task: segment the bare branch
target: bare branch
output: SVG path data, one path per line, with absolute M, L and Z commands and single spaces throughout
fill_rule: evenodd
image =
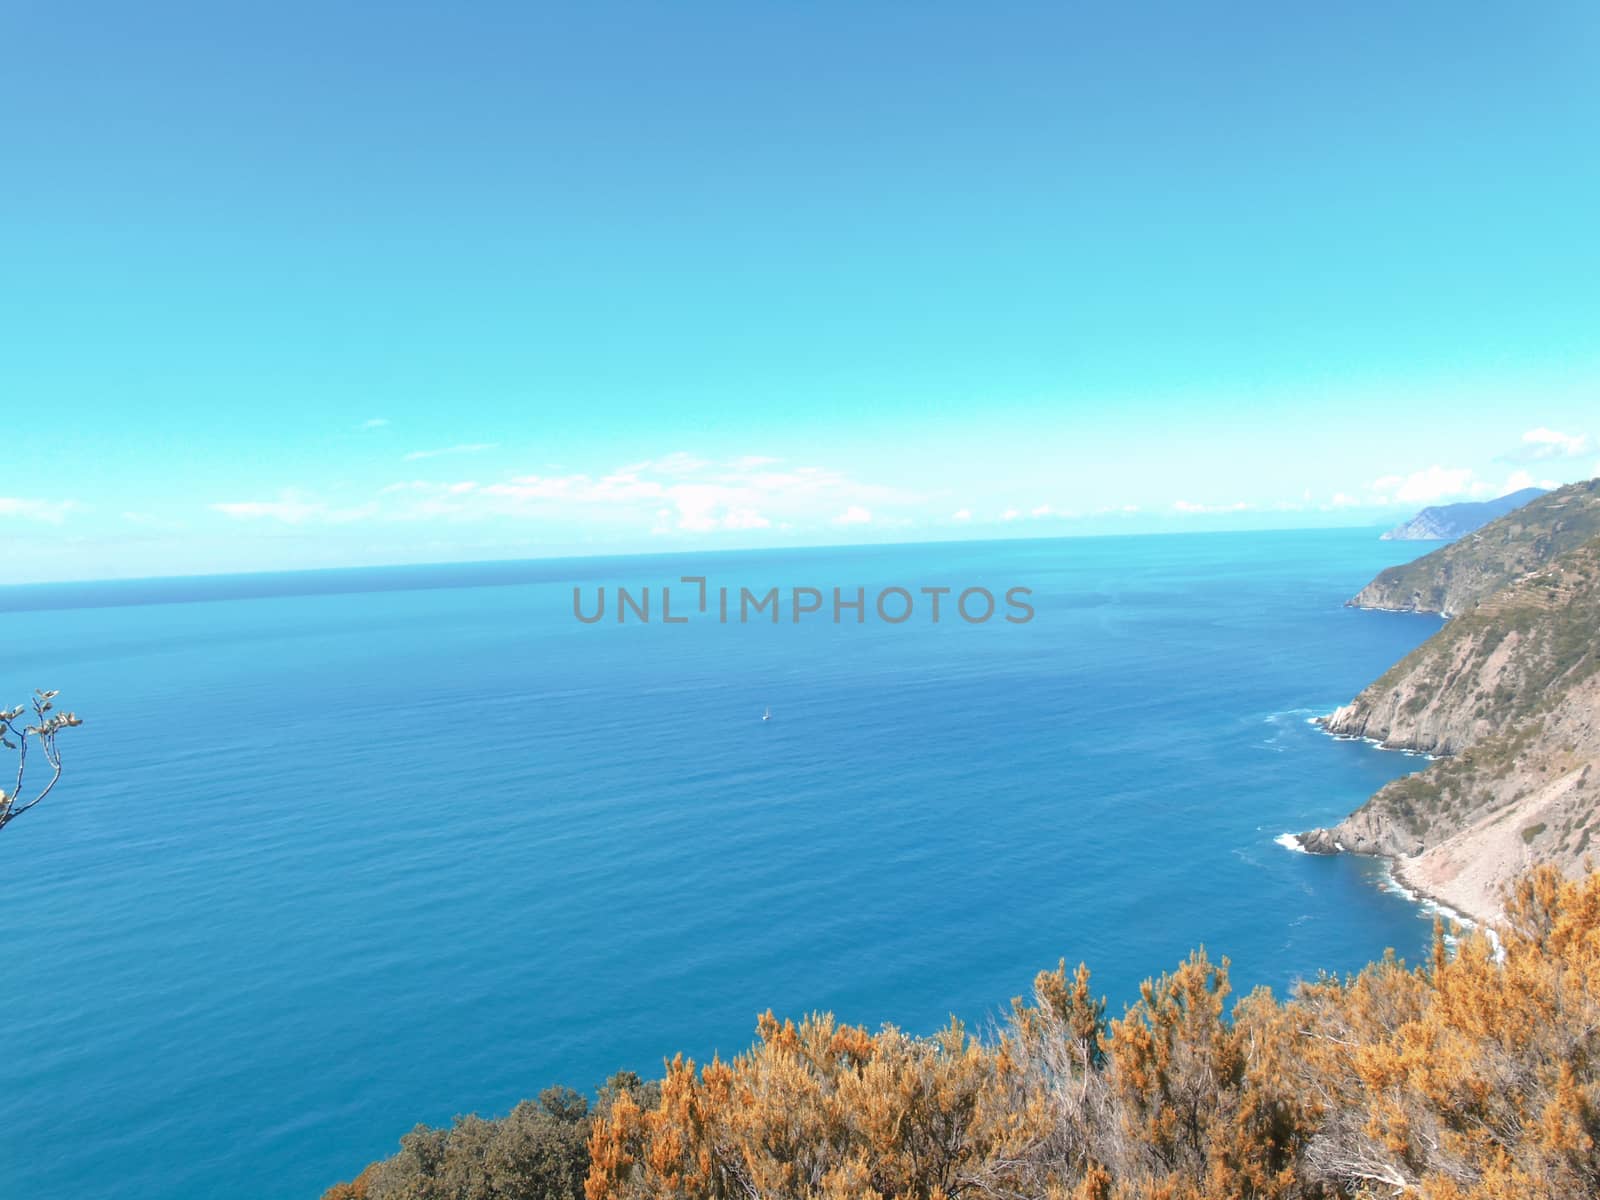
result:
M 57 740 L 61 730 L 81 725 L 82 721 L 73 712 L 59 713 L 54 711 L 57 691 L 35 691 L 28 705 L 0 711 L 0 748 L 16 752 L 17 761 L 13 787 L 8 791 L 0 788 L 0 829 L 44 800 L 56 786 L 62 774 L 62 762 Z M 31 797 L 26 797 L 29 746 L 36 743 L 50 774 Z M 33 722 L 19 728 L 18 723 L 30 707 L 33 715 Z

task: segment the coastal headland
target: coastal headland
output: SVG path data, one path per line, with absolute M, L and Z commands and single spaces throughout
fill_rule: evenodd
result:
M 1313 853 L 1353 852 L 1389 858 L 1404 884 L 1473 918 L 1493 923 L 1500 918 L 1504 887 L 1532 864 L 1551 863 L 1571 877 L 1586 869 L 1600 811 L 1600 479 L 1554 490 L 1462 539 L 1401 567 L 1386 569 L 1347 603 L 1358 608 L 1437 613 L 1449 618 L 1440 630 L 1353 699 L 1318 721 L 1330 733 L 1435 757 L 1428 768 L 1384 786 L 1366 804 L 1335 826 L 1298 835 L 1301 847 Z

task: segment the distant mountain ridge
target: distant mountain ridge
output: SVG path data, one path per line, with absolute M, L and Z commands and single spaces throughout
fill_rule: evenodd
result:
M 1546 490 L 1538 487 L 1528 487 L 1488 501 L 1466 502 L 1426 507 L 1409 520 L 1382 534 L 1380 540 L 1454 540 L 1546 494 Z
M 1301 835 L 1302 846 L 1314 852 L 1350 851 L 1391 857 L 1407 880 L 1445 902 L 1480 917 L 1498 913 L 1502 885 L 1531 862 L 1549 862 L 1574 875 L 1600 844 L 1600 678 L 1600 479 L 1555 490 L 1476 532 L 1405 567 L 1387 569 L 1349 603 L 1362 607 L 1439 612 L 1453 619 L 1356 697 L 1320 722 L 1333 735 L 1370 738 L 1386 747 L 1440 755 L 1427 769 L 1389 784 L 1338 826 Z
M 1394 611 L 1430 612 L 1450 616 L 1465 612 L 1490 593 L 1600 534 L 1600 480 L 1593 480 L 1548 492 L 1449 545 L 1409 563 L 1384 570 L 1348 602 L 1349 606 Z

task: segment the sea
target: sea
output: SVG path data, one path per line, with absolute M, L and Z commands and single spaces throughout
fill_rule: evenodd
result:
M 1 832 L 0 1192 L 20 1200 L 306 1200 L 385 1155 L 414 1124 L 501 1113 L 554 1082 L 589 1092 L 619 1068 L 658 1074 L 665 1056 L 731 1056 L 749 1045 L 763 1010 L 932 1032 L 954 1015 L 986 1032 L 1041 969 L 1085 961 L 1114 1015 L 1196 947 L 1229 960 L 1235 992 L 1356 970 L 1389 948 L 1413 962 L 1426 953 L 1433 917 L 1388 883 L 1381 863 L 1298 854 L 1282 835 L 1334 821 L 1423 760 L 1323 735 L 1309 719 L 1342 703 L 1439 627 L 1434 617 L 1349 610 L 1342 603 L 1383 566 L 1427 550 L 1361 529 L 1034 540 L 550 560 L 0 588 L 0 700 L 51 687 L 85 722 L 63 735 L 64 778 L 48 800 Z M 781 618 L 718 619 L 721 588 L 780 589 Z M 999 600 L 991 620 L 965 621 L 952 602 L 979 587 Z M 882 620 L 874 598 L 895 587 L 910 593 L 910 618 Z M 617 588 L 651 596 L 650 621 L 616 615 Z M 795 588 L 816 588 L 824 607 L 792 619 Z M 832 589 L 867 603 L 833 622 Z M 1004 603 L 1009 588 L 1026 588 L 1031 620 Z M 949 587 L 935 622 L 922 589 Z

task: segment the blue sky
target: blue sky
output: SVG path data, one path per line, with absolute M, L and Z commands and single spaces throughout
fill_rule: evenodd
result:
M 1600 473 L 1600 9 L 1585 3 L 1535 5 L 473 4 L 470 14 L 414 5 L 186 4 L 10 4 L 1 9 L 0 396 L 8 416 L 0 488 L 0 554 L 8 581 L 771 544 L 1383 523 L 1422 505 Z

